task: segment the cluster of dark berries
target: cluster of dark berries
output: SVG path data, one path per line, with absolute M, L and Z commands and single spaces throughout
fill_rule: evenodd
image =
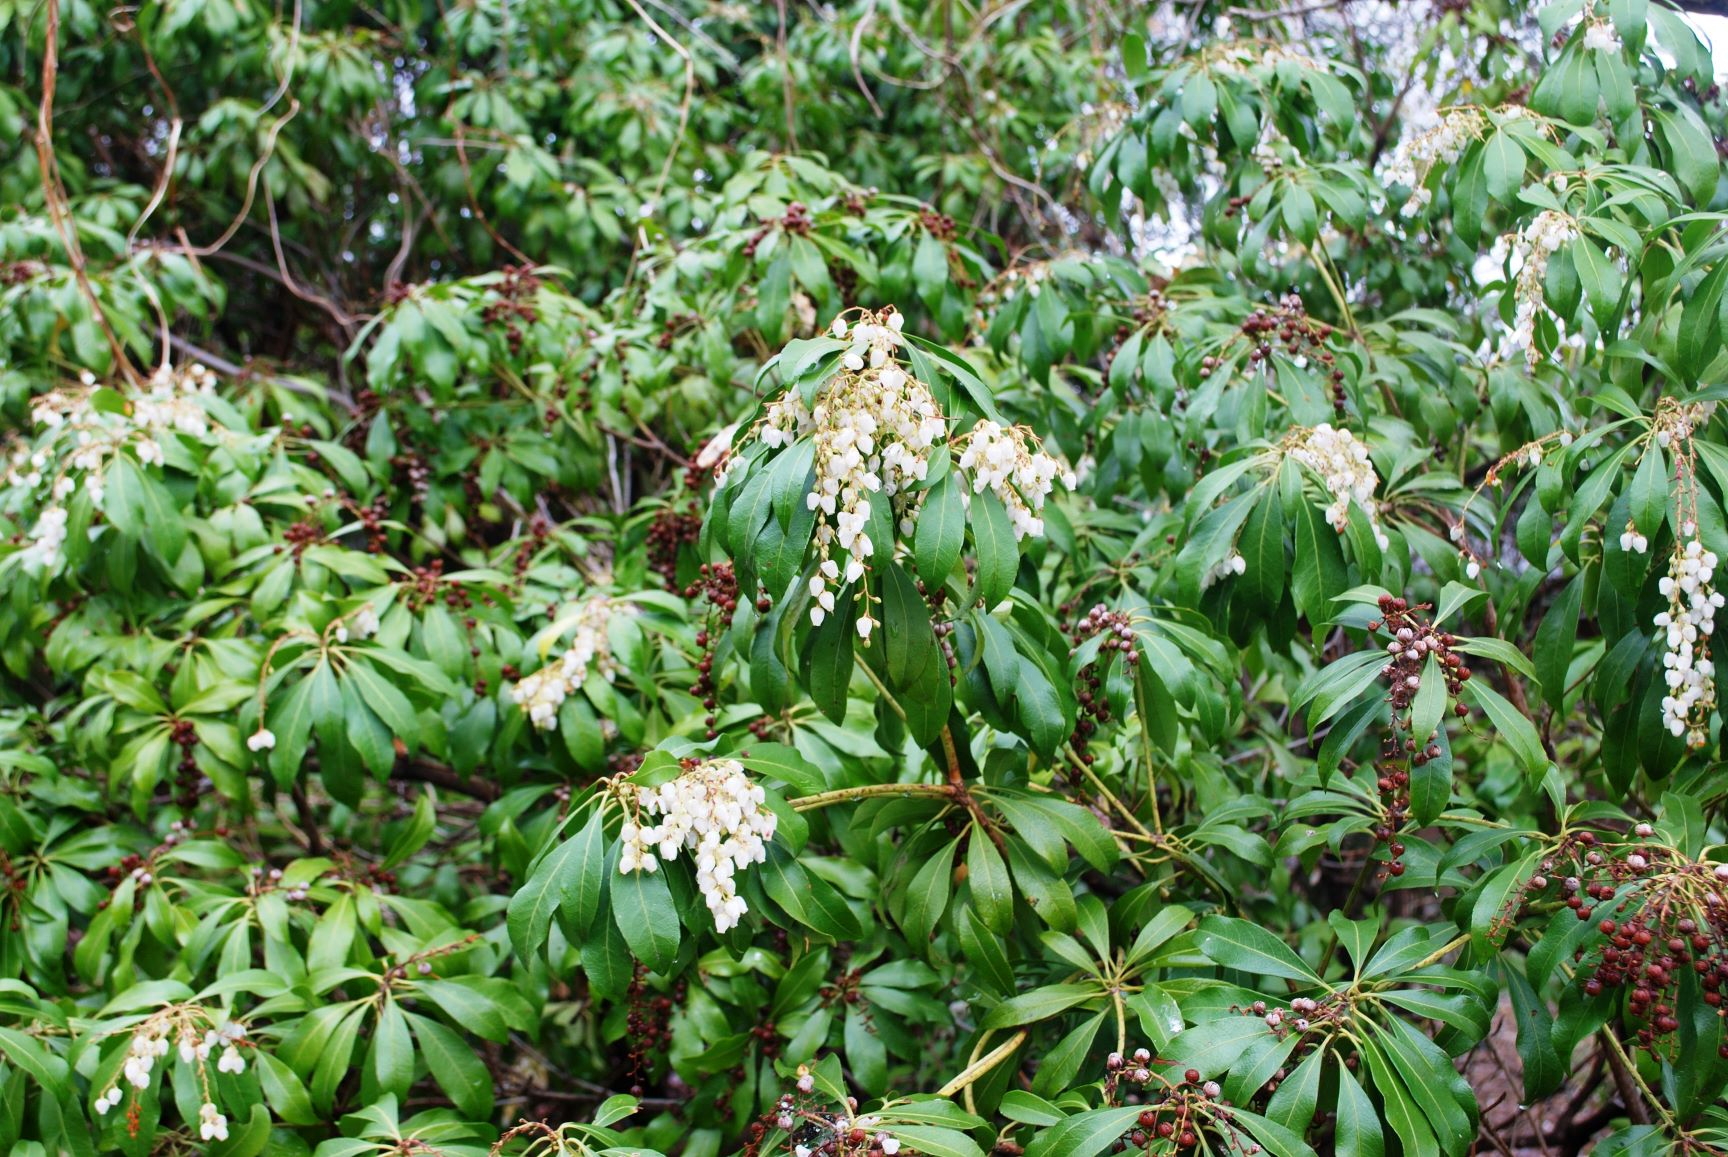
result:
M 660 576 L 669 588 L 676 589 L 679 557 L 683 547 L 695 545 L 700 537 L 703 518 L 692 501 L 684 511 L 668 506 L 657 511 L 649 526 L 646 537 L 646 550 L 649 569 Z
M 653 1057 L 664 1053 L 671 1043 L 670 1019 L 674 1007 L 683 1003 L 686 996 L 686 986 L 683 980 L 677 981 L 670 994 L 654 992 L 647 983 L 648 968 L 638 962 L 627 990 L 627 1047 L 632 1083 L 631 1095 L 640 1097 L 644 1094 L 643 1084 L 650 1076 Z
M 433 559 L 425 565 L 412 568 L 411 577 L 401 584 L 406 588 L 405 600 L 412 609 L 420 610 L 441 599 L 450 610 L 459 614 L 466 614 L 472 607 L 472 595 L 458 582 L 445 582 L 442 577 L 443 559 Z
M 1300 295 L 1290 294 L 1281 299 L 1278 308 L 1271 310 L 1255 309 L 1245 318 L 1239 329 L 1250 345 L 1249 361 L 1256 365 L 1265 363 L 1277 348 L 1304 367 L 1310 356 L 1317 362 L 1331 389 L 1334 411 L 1344 413 L 1346 398 L 1344 372 L 1337 367 L 1335 355 L 1327 346 L 1336 329 L 1328 323 L 1310 319 Z M 1220 359 L 1209 355 L 1202 359 L 1199 375 L 1207 379 L 1220 364 Z
M 942 214 L 931 208 L 925 207 L 919 213 L 920 224 L 926 233 L 940 241 L 947 242 L 951 241 L 957 236 L 957 227 L 952 217 Z
M 393 469 L 404 474 L 415 503 L 424 506 L 429 493 L 430 469 L 418 454 L 405 452 L 393 456 L 389 461 Z
M 529 518 L 524 537 L 517 547 L 513 562 L 513 569 L 516 582 L 520 585 L 533 561 L 543 548 L 552 531 L 551 521 L 543 514 L 537 512 Z
M 525 266 L 506 266 L 502 271 L 502 278 L 493 291 L 497 296 L 483 307 L 482 320 L 488 326 L 503 325 L 508 346 L 512 355 L 519 355 L 524 338 L 521 324 L 533 325 L 538 319 L 538 311 L 532 302 L 543 283 Z
M 664 322 L 660 333 L 655 340 L 655 344 L 662 350 L 670 349 L 680 331 L 695 328 L 702 321 L 697 314 L 681 312 L 669 316 Z
M 795 235 L 809 235 L 812 225 L 808 207 L 801 202 L 795 201 L 788 204 L 786 211 L 781 216 L 765 218 L 760 226 L 747 240 L 743 248 L 745 257 L 753 260 L 760 244 L 776 227 Z
M 389 510 L 387 498 L 381 495 L 370 504 L 363 504 L 347 496 L 342 497 L 343 504 L 358 522 L 367 540 L 366 552 L 376 555 L 385 553 L 387 546 L 387 538 L 383 523 L 388 518 Z
M 181 757 L 177 766 L 175 803 L 184 811 L 191 812 L 197 805 L 203 780 L 194 753 L 199 741 L 195 724 L 191 720 L 177 719 L 171 727 L 171 742 L 180 749 Z
M 324 536 L 322 528 L 312 519 L 303 519 L 293 523 L 283 532 L 288 546 L 277 545 L 274 549 L 274 553 L 281 554 L 286 549 L 291 551 L 297 563 L 308 547 L 321 541 Z
M 1728 985 L 1728 865 L 1696 861 L 1655 840 L 1652 826 L 1638 823 L 1626 837 L 1581 832 L 1566 838 L 1541 863 L 1540 872 L 1524 885 L 1520 898 L 1526 909 L 1558 895 L 1581 921 L 1597 920 L 1603 940 L 1577 950 L 1574 957 L 1584 963 L 1582 989 L 1591 998 L 1616 989 L 1626 992 L 1626 1013 L 1641 1023 L 1636 1038 L 1646 1048 L 1680 1029 L 1683 975 L 1692 971 L 1702 1003 L 1727 1016 L 1722 992 Z M 1728 1059 L 1728 1043 L 1719 1048 Z
M 695 641 L 702 654 L 696 663 L 697 678 L 692 687 L 692 694 L 699 698 L 707 713 L 705 720 L 707 738 L 712 739 L 718 736 L 716 711 L 717 701 L 713 671 L 714 661 L 714 645 L 725 624 L 730 623 L 738 605 L 739 589 L 734 569 L 731 563 L 703 563 L 700 568 L 700 579 L 684 590 L 684 598 L 692 600 L 700 596 L 709 603 L 708 624 L 698 631 Z
M 24 260 L 0 264 L 0 285 L 11 286 L 24 284 L 47 272 L 47 266 L 38 262 Z
M 27 870 L 20 865 L 16 865 L 4 850 L 0 848 L 0 903 L 11 901 L 12 914 L 8 924 L 9 930 L 15 934 L 22 930 L 21 920 L 25 900 L 24 893 L 28 885 Z
M 1390 856 L 1386 869 L 1391 876 L 1402 876 L 1404 845 L 1396 839 L 1409 815 L 1410 768 L 1423 766 L 1444 754 L 1435 734 L 1414 736 L 1412 707 L 1422 686 L 1422 674 L 1430 657 L 1434 659 L 1455 714 L 1463 719 L 1470 709 L 1456 698 L 1472 673 L 1456 651 L 1457 637 L 1435 629 L 1405 599 L 1388 595 L 1378 600 L 1381 617 L 1368 621 L 1369 631 L 1391 635 L 1387 648 L 1388 661 L 1380 671 L 1387 684 L 1392 723 L 1383 736 L 1375 770 L 1386 818 L 1372 832 L 1377 842 L 1387 845 Z
M 1080 673 L 1076 690 L 1078 709 L 1075 728 L 1069 740 L 1084 763 L 1091 764 L 1095 758 L 1088 749 L 1091 738 L 1112 719 L 1112 708 L 1103 687 L 1112 654 L 1119 653 L 1130 671 L 1137 665 L 1139 657 L 1133 630 L 1127 612 L 1113 611 L 1099 602 L 1076 621 L 1064 624 L 1064 630 L 1072 642 L 1071 656 L 1077 653 L 1083 644 L 1095 637 L 1101 638 L 1098 658 L 1084 667 Z M 1064 615 L 1072 614 L 1073 604 L 1063 604 L 1061 610 Z
M 155 882 L 155 859 L 179 844 L 196 837 L 194 830 L 186 821 L 176 819 L 170 822 L 168 831 L 160 843 L 142 854 L 129 854 L 121 858 L 118 863 L 108 865 L 105 870 L 106 882 L 111 893 L 129 878 L 138 887 L 134 899 L 134 907 L 141 910 L 145 901 L 144 889 Z M 0 874 L 11 876 L 11 886 L 17 890 L 23 890 L 24 874 L 20 867 L 14 877 L 0 853 L 0 868 L 7 869 Z M 104 909 L 109 906 L 111 896 L 98 902 L 98 909 Z M 218 827 L 215 834 L 226 837 L 226 827 Z
M 944 609 L 948 600 L 948 591 L 945 585 L 930 588 L 921 578 L 916 584 L 918 592 L 930 609 L 932 620 L 932 628 L 945 663 L 949 671 L 951 687 L 957 685 L 957 671 L 958 663 L 952 640 L 956 625 L 952 620 L 944 617 Z
M 1123 1153 L 1133 1149 L 1166 1154 L 1196 1149 L 1206 1130 L 1225 1135 L 1230 1151 L 1257 1155 L 1261 1148 L 1236 1133 L 1220 1085 L 1190 1067 L 1176 1079 L 1167 1078 L 1156 1066 L 1150 1051 L 1142 1047 L 1129 1056 L 1113 1051 L 1106 1059 L 1105 1100 L 1145 1105 L 1130 1129 L 1112 1143 L 1111 1153 Z

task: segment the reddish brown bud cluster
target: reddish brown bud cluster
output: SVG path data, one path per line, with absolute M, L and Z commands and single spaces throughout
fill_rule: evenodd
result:
M 668 506 L 658 511 L 649 525 L 646 541 L 646 550 L 649 569 L 660 576 L 669 588 L 678 589 L 678 564 L 681 551 L 688 546 L 694 546 L 700 537 L 703 519 L 692 501 L 685 510 L 681 510 Z
M 632 1084 L 631 1095 L 642 1096 L 644 1083 L 651 1077 L 652 1057 L 669 1049 L 672 1038 L 670 1020 L 675 1006 L 683 1004 L 687 994 L 685 980 L 677 981 L 669 994 L 652 991 L 647 982 L 648 968 L 638 962 L 627 990 L 626 1036 Z
M 181 756 L 177 766 L 175 804 L 184 811 L 191 812 L 196 806 L 203 787 L 203 780 L 194 753 L 199 741 L 196 726 L 193 721 L 186 719 L 176 719 L 171 728 L 171 742 L 180 748 Z
M 1250 345 L 1249 360 L 1252 365 L 1262 365 L 1278 347 L 1290 358 L 1314 358 L 1332 391 L 1334 409 L 1339 415 L 1345 411 L 1345 373 L 1337 367 L 1335 355 L 1325 346 L 1335 332 L 1333 325 L 1310 319 L 1300 295 L 1290 294 L 1281 299 L 1276 309 L 1255 309 L 1245 318 L 1239 329 Z M 1207 379 L 1219 363 L 1217 358 L 1209 356 L 1202 359 L 1200 376 Z M 1226 210 L 1227 216 L 1236 204 L 1236 199 L 1232 199 L 1232 207 Z
M 529 518 L 525 537 L 518 546 L 514 558 L 513 567 L 516 583 L 521 583 L 534 559 L 544 547 L 552 529 L 551 521 L 539 512 Z
M 1134 633 L 1127 612 L 1114 611 L 1099 602 L 1076 621 L 1064 623 L 1063 629 L 1072 641 L 1071 655 L 1075 654 L 1089 639 L 1100 638 L 1098 658 L 1080 671 L 1076 692 L 1079 707 L 1075 728 L 1069 740 L 1084 763 L 1091 764 L 1095 758 L 1088 749 L 1091 738 L 1112 719 L 1112 710 L 1103 686 L 1111 657 L 1118 653 L 1131 672 L 1140 660 Z M 1059 608 L 1063 615 L 1073 614 L 1074 604 L 1066 603 Z
M 1205 1079 L 1200 1071 L 1189 1067 L 1175 1081 L 1163 1075 L 1149 1050 L 1141 1047 L 1128 1056 L 1113 1051 L 1106 1060 L 1105 1093 L 1106 1103 L 1145 1104 L 1129 1129 L 1112 1143 L 1110 1152 L 1123 1153 L 1132 1149 L 1165 1153 L 1197 1149 L 1205 1135 L 1216 1150 L 1258 1155 L 1261 1148 L 1237 1130 L 1218 1082 Z
M 527 266 L 506 266 L 501 272 L 501 280 L 492 290 L 497 296 L 483 307 L 482 320 L 489 327 L 503 326 L 507 344 L 512 355 L 520 354 L 524 338 L 521 324 L 533 325 L 538 319 L 538 310 L 532 302 L 543 284 Z
M 760 226 L 747 240 L 743 248 L 745 257 L 753 260 L 760 243 L 777 227 L 788 233 L 801 236 L 808 235 L 813 224 L 807 206 L 801 202 L 794 201 L 788 205 L 785 213 L 780 216 L 765 218 Z
M 1728 986 L 1728 866 L 1693 860 L 1654 839 L 1652 826 L 1642 823 L 1626 834 L 1580 832 L 1566 838 L 1540 863 L 1540 871 L 1522 886 L 1519 899 L 1526 911 L 1557 899 L 1583 922 L 1594 921 L 1601 938 L 1576 950 L 1582 991 L 1592 998 L 1614 990 L 1625 993 L 1627 1015 L 1641 1024 L 1636 1033 L 1640 1045 L 1653 1049 L 1658 1039 L 1675 1033 L 1693 1009 L 1683 1008 L 1683 976 L 1692 972 L 1701 1002 L 1724 1016 L 1723 992 Z
M 718 737 L 716 684 L 713 677 L 714 645 L 724 625 L 729 624 L 738 607 L 739 589 L 732 563 L 724 563 L 702 564 L 699 571 L 701 578 L 684 591 L 684 598 L 693 600 L 700 595 L 709 602 L 708 625 L 697 632 L 695 643 L 702 653 L 696 665 L 698 674 L 692 690 L 708 713 L 705 720 L 707 739 Z
M 1404 845 L 1396 838 L 1409 817 L 1410 768 L 1422 767 L 1444 754 L 1438 734 L 1414 736 L 1412 712 L 1429 659 L 1433 658 L 1456 716 L 1466 718 L 1470 709 L 1456 698 L 1472 673 L 1456 651 L 1457 637 L 1437 630 L 1404 599 L 1386 594 L 1379 599 L 1380 617 L 1368 622 L 1370 632 L 1383 632 L 1390 638 L 1386 645 L 1388 661 L 1379 674 L 1387 681 L 1392 723 L 1382 737 L 1381 750 L 1374 768 L 1386 818 L 1373 829 L 1376 842 L 1387 845 L 1390 858 L 1385 871 L 1395 877 L 1404 874 Z

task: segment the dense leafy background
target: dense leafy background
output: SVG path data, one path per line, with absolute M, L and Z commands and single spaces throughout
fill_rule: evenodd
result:
M 0 530 L 0 1152 L 511 1153 L 1090 1155 L 1117 1150 L 1381 1154 L 1728 1151 L 1723 737 L 1703 633 L 1688 654 L 1700 696 L 1667 725 L 1668 631 L 1728 546 L 1724 388 L 1728 227 L 1710 54 L 1676 10 L 1644 0 L 1296 6 L 626 0 L 174 0 L 120 8 L 83 0 L 0 0 L 0 405 L 11 433 Z M 763 442 L 764 406 L 848 379 L 830 321 L 894 307 L 905 321 L 895 359 L 942 407 L 945 449 L 922 484 L 876 506 L 870 568 L 815 625 L 809 438 Z M 650 874 L 617 870 L 624 798 L 716 758 L 738 758 L 777 820 L 765 862 L 738 873 L 743 922 L 718 932 L 685 856 Z M 982 421 L 1024 425 L 1065 468 L 1031 537 L 1011 532 L 1015 494 L 974 490 L 960 442 Z M 576 647 L 582 660 L 537 721 L 521 707 Z

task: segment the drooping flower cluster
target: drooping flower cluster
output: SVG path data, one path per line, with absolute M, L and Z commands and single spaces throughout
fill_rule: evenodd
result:
M 200 1108 L 200 1139 L 206 1141 L 226 1141 L 228 1137 L 228 1127 L 226 1117 L 220 1113 L 214 1103 L 206 1102 Z
M 128 447 L 144 465 L 161 465 L 165 460 L 164 441 L 175 434 L 205 439 L 211 432 L 211 421 L 202 399 L 213 392 L 215 377 L 201 364 L 175 368 L 164 365 L 153 374 L 142 392 L 123 397 L 110 390 L 100 396 L 95 378 L 86 372 L 79 386 L 50 391 L 32 401 L 32 419 L 43 433 L 34 446 L 15 445 L 6 471 L 7 503 L 22 514 L 35 505 L 40 490 L 46 490 L 45 503 L 30 524 L 29 543 L 20 557 L 28 573 L 55 573 L 63 562 L 68 523 L 67 500 L 82 487 L 95 508 L 101 509 L 106 491 L 104 476 L 109 461 Z
M 1523 349 L 1532 369 L 1541 361 L 1541 354 L 1534 340 L 1537 317 L 1544 308 L 1544 286 L 1549 259 L 1579 234 L 1575 219 L 1563 212 L 1546 209 L 1518 233 L 1511 247 L 1512 262 L 1516 268 L 1513 289 L 1515 307 L 1513 328 L 1502 343 L 1501 357 Z
M 371 604 L 367 603 L 337 624 L 335 632 L 335 637 L 339 643 L 364 640 L 376 635 L 381 625 L 380 618 Z
M 1407 217 L 1420 213 L 1432 201 L 1432 191 L 1426 188 L 1427 177 L 1434 168 L 1454 164 L 1471 144 L 1480 137 L 1488 122 L 1479 108 L 1469 106 L 1448 111 L 1438 124 L 1423 132 L 1401 141 L 1382 173 L 1385 185 L 1409 188 L 1412 192 L 1400 212 Z
M 1685 544 L 1677 543 L 1670 561 L 1669 574 L 1660 580 L 1660 591 L 1668 600 L 1668 608 L 1654 616 L 1659 640 L 1665 648 L 1662 658 L 1667 693 L 1662 700 L 1663 723 L 1674 737 L 1685 737 L 1689 747 L 1700 748 L 1708 742 L 1708 717 L 1715 705 L 1714 668 L 1708 654 L 1716 609 L 1724 605 L 1724 595 L 1713 589 L 1712 582 L 1718 558 L 1695 537 L 1696 527 L 1690 523 L 1683 527 Z
M 1366 444 L 1356 439 L 1351 431 L 1323 423 L 1310 429 L 1294 431 L 1285 444 L 1285 454 L 1317 475 L 1333 499 L 1325 513 L 1328 523 L 1341 534 L 1348 527 L 1350 503 L 1354 500 L 1366 515 L 1377 543 L 1383 551 L 1391 545 L 1378 520 L 1375 496 L 1378 478 Z
M 1211 567 L 1202 577 L 1199 588 L 1204 591 L 1227 578 L 1243 574 L 1247 571 L 1245 557 L 1233 549 L 1225 558 Z
M 836 318 L 830 333 L 851 344 L 841 358 L 842 371 L 826 382 L 808 407 L 797 391 L 788 392 L 770 407 L 757 435 L 766 446 L 777 450 L 808 436 L 813 440 L 815 480 L 805 506 L 818 515 L 813 537 L 819 559 L 818 572 L 810 578 L 811 621 L 818 625 L 835 609 L 832 587 L 854 584 L 878 550 L 892 545 L 875 542 L 866 529 L 874 512 L 873 496 L 880 495 L 891 503 L 891 512 L 904 518 L 909 507 L 906 490 L 927 476 L 931 451 L 946 430 L 940 407 L 926 385 L 909 374 L 892 357 L 901 344 L 902 315 L 892 310 L 883 315 L 866 314 L 849 326 L 844 318 Z M 867 639 L 874 623 L 866 611 L 858 620 L 858 633 Z
M 725 758 L 692 763 L 679 777 L 656 788 L 638 789 L 633 816 L 622 826 L 619 872 L 656 872 L 660 862 L 674 860 L 682 849 L 693 854 L 698 886 L 720 932 L 731 930 L 748 910 L 747 902 L 736 893 L 735 879 L 737 871 L 764 862 L 776 828 L 776 815 L 765 807 L 765 791 L 750 780 L 741 762 Z
M 864 312 L 853 322 L 837 317 L 829 332 L 844 343 L 838 370 L 807 399 L 802 390 L 791 390 L 773 402 L 750 435 L 774 452 L 807 440 L 813 449 L 814 482 L 805 497 L 806 509 L 817 515 L 813 533 L 815 568 L 806 582 L 812 624 L 820 625 L 837 610 L 838 593 L 862 580 L 875 556 L 894 550 L 895 541 L 877 541 L 885 512 L 889 535 L 911 536 L 924 495 L 915 487 L 928 479 L 933 454 L 948 434 L 948 422 L 930 387 L 910 374 L 896 356 L 904 344 L 901 315 L 891 308 L 880 314 Z M 1072 471 L 1040 448 L 1028 430 L 985 420 L 947 444 L 964 479 L 963 500 L 969 507 L 972 495 L 992 490 L 1008 509 L 1017 539 L 1043 534 L 1042 509 L 1058 478 L 1071 488 L 1078 484 Z M 868 640 L 876 624 L 865 591 L 859 590 L 858 636 Z M 735 453 L 715 475 L 723 486 L 748 460 Z
M 971 491 L 978 494 L 990 488 L 1007 508 L 1016 540 L 1042 536 L 1044 528 L 1041 512 L 1059 477 L 1069 491 L 1079 484 L 1073 471 L 1035 445 L 1028 430 L 1022 427 L 1006 427 L 985 419 L 951 445 L 959 470 L 971 475 Z
M 570 645 L 557 660 L 520 680 L 511 690 L 512 701 L 525 711 L 536 728 L 549 731 L 556 728 L 558 711 L 565 699 L 583 684 L 591 671 L 597 671 L 609 682 L 614 681 L 617 673 L 607 635 L 607 625 L 614 614 L 635 613 L 633 604 L 614 601 L 603 595 L 595 595 L 577 605 L 571 614 L 561 617 L 564 629 L 575 628 Z
M 192 1068 L 196 1079 L 205 1087 L 207 1099 L 209 1083 L 206 1067 L 213 1052 L 219 1054 L 215 1067 L 220 1073 L 239 1074 L 246 1069 L 239 1047 L 249 1045 L 244 1025 L 194 1004 L 177 1004 L 161 1009 L 134 1027 L 120 1073 L 123 1083 L 137 1090 L 149 1089 L 155 1080 L 158 1062 L 175 1046 L 181 1063 Z M 208 1099 L 201 1108 L 200 1137 L 204 1140 L 224 1140 L 227 1136 L 227 1120 Z M 119 1105 L 125 1095 L 120 1080 L 98 1095 L 94 1108 L 103 1116 Z
M 1619 53 L 1622 48 L 1622 42 L 1612 24 L 1606 20 L 1593 19 L 1586 25 L 1584 35 L 1584 45 L 1587 50 L 1602 52 Z

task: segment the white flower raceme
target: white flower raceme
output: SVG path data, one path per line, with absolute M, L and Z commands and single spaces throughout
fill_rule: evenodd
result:
M 118 1106 L 124 1097 L 123 1084 L 137 1090 L 147 1090 L 154 1084 L 160 1060 L 168 1055 L 174 1044 L 181 1064 L 196 1068 L 195 1077 L 207 1091 L 210 1087 L 206 1066 L 212 1053 L 221 1050 L 216 1068 L 223 1073 L 239 1074 L 246 1068 L 237 1046 L 248 1044 L 245 1026 L 195 1003 L 169 1004 L 133 1027 L 117 1081 L 99 1094 L 93 1107 L 103 1116 Z M 227 1139 L 227 1123 L 214 1104 L 205 1103 L 201 1111 L 201 1138 L 207 1141 Z
M 1546 209 L 1519 232 L 1512 244 L 1511 257 L 1516 270 L 1513 286 L 1515 313 L 1513 328 L 1501 343 L 1501 357 L 1523 349 L 1526 353 L 1529 365 L 1533 368 L 1542 360 L 1534 339 L 1536 320 L 1544 308 L 1544 284 L 1549 261 L 1553 254 L 1579 235 L 1576 221 L 1567 213 Z
M 1070 491 L 1079 484 L 1073 471 L 1065 469 L 1059 460 L 1032 445 L 1029 432 L 1022 427 L 1006 428 L 986 419 L 950 445 L 958 455 L 956 463 L 961 472 L 971 474 L 973 494 L 991 489 L 1007 508 L 1016 538 L 1041 537 L 1045 526 L 1039 514 L 1058 477 Z
M 765 807 L 764 789 L 752 782 L 738 760 L 723 758 L 697 763 L 675 779 L 656 788 L 639 788 L 634 816 L 622 826 L 619 872 L 656 872 L 660 862 L 675 859 L 681 850 L 690 852 L 695 863 L 697 883 L 720 933 L 731 929 L 748 910 L 747 902 L 735 892 L 736 871 L 764 862 L 776 828 L 776 815 Z
M 200 1109 L 200 1138 L 205 1141 L 226 1141 L 229 1135 L 226 1117 L 218 1111 L 216 1104 L 205 1102 Z
M 156 1060 L 168 1053 L 169 1043 L 166 1034 L 158 1030 L 146 1028 L 134 1034 L 122 1067 L 122 1075 L 134 1088 L 143 1089 L 150 1085 L 152 1072 Z
M 1251 158 L 1267 175 L 1275 175 L 1283 168 L 1285 153 L 1292 148 L 1288 138 L 1268 120 L 1267 126 L 1251 151 Z
M 123 405 L 100 403 L 95 378 L 85 373 L 80 385 L 51 391 L 32 400 L 32 420 L 42 431 L 34 445 L 13 449 L 6 475 L 7 492 L 0 497 L 23 516 L 17 519 L 26 524 L 43 488 L 47 504 L 36 517 L 21 561 L 29 573 L 57 572 L 63 563 L 68 513 L 63 504 L 81 489 L 98 509 L 105 498 L 104 471 L 115 456 L 130 448 L 140 463 L 160 466 L 165 460 L 164 442 L 175 434 L 207 439 L 212 425 L 202 399 L 213 391 L 214 378 L 205 367 L 195 366 L 157 369 L 143 390 L 126 397 Z
M 68 511 L 63 507 L 51 506 L 42 512 L 30 533 L 30 544 L 23 553 L 23 564 L 26 570 L 32 573 L 57 571 L 67 534 Z
M 770 406 L 757 437 L 774 450 L 809 436 L 814 444 L 815 485 L 806 496 L 806 507 L 818 515 L 813 535 L 820 563 L 810 582 L 812 622 L 818 625 L 835 609 L 832 587 L 854 584 L 880 546 L 868 533 L 875 495 L 907 510 L 906 489 L 927 477 L 931 450 L 947 430 L 940 407 L 926 385 L 909 375 L 892 357 L 901 344 L 902 316 L 895 311 L 881 316 L 866 313 L 852 326 L 837 317 L 830 332 L 850 344 L 840 360 L 844 370 L 825 383 L 808 407 L 798 392 L 788 392 Z M 867 638 L 874 623 L 867 612 L 859 618 L 858 631 Z
M 1665 647 L 1662 659 L 1667 694 L 1662 699 L 1663 723 L 1674 737 L 1685 737 L 1689 746 L 1696 748 L 1707 744 L 1708 717 L 1715 705 L 1714 668 L 1709 656 L 1709 642 L 1713 632 L 1715 611 L 1724 605 L 1724 596 L 1712 588 L 1712 582 L 1718 558 L 1695 537 L 1696 527 L 1687 523 L 1692 534 L 1683 545 L 1677 543 L 1670 561 L 1669 574 L 1660 580 L 1660 591 L 1669 601 L 1668 608 L 1655 616 L 1654 623 L 1659 629 L 1657 638 Z
M 1341 533 L 1348 527 L 1350 502 L 1354 500 L 1366 514 L 1377 544 L 1385 551 L 1391 543 L 1378 521 L 1375 496 L 1378 478 L 1365 443 L 1358 441 L 1350 431 L 1323 423 L 1310 429 L 1295 431 L 1285 443 L 1286 455 L 1316 474 L 1334 499 L 1326 510 L 1327 522 Z
M 1584 34 L 1584 45 L 1587 50 L 1603 52 L 1619 53 L 1622 48 L 1622 42 L 1612 24 L 1603 20 L 1591 20 L 1586 26 Z
M 753 434 L 772 451 L 809 439 L 813 449 L 814 482 L 805 497 L 806 508 L 817 515 L 813 536 L 817 565 L 807 581 L 811 622 L 818 626 L 837 610 L 837 592 L 860 581 L 874 556 L 893 551 L 895 541 L 876 542 L 869 527 L 885 513 L 889 534 L 912 535 L 923 494 L 912 488 L 928 478 L 932 452 L 948 434 L 948 423 L 928 386 L 911 375 L 895 356 L 903 344 L 901 315 L 891 310 L 881 315 L 865 313 L 852 324 L 838 317 L 829 332 L 848 344 L 840 359 L 842 369 L 821 386 L 808 403 L 799 391 L 790 391 L 772 403 Z M 948 444 L 961 473 L 969 476 L 970 491 L 961 491 L 969 505 L 971 494 L 991 489 L 1009 510 L 1017 538 L 1043 534 L 1040 512 L 1058 477 L 1071 488 L 1076 485 L 1073 473 L 1038 447 L 1027 431 L 986 420 Z M 855 621 L 858 634 L 867 640 L 876 624 L 866 607 Z M 723 471 L 728 476 L 745 461 L 735 455 Z
M 1451 110 L 1432 128 L 1401 141 L 1382 171 L 1383 184 L 1411 189 L 1411 195 L 1401 210 L 1404 216 L 1414 216 L 1427 206 L 1433 195 L 1425 186 L 1428 175 L 1435 167 L 1454 164 L 1470 144 L 1480 137 L 1488 123 L 1481 110 L 1473 106 Z
M 583 684 L 591 671 L 597 671 L 609 682 L 615 680 L 617 671 L 611 655 L 607 626 L 614 614 L 635 613 L 633 604 L 614 601 L 604 595 L 595 595 L 577 605 L 570 624 L 574 627 L 570 644 L 562 656 L 541 669 L 521 679 L 511 690 L 512 700 L 527 713 L 534 726 L 543 730 L 556 729 L 558 710 L 565 699 Z
M 1233 549 L 1227 557 L 1208 570 L 1201 580 L 1201 590 L 1207 590 L 1223 579 L 1245 573 L 1246 567 L 1245 557 Z
M 1620 545 L 1623 551 L 1630 553 L 1644 554 L 1648 552 L 1649 542 L 1647 537 L 1637 531 L 1635 525 L 1629 520 L 1619 538 Z
M 350 639 L 363 640 L 371 637 L 376 634 L 380 626 L 380 619 L 370 603 L 364 605 L 344 621 L 338 624 L 335 634 L 338 643 L 348 643 Z

